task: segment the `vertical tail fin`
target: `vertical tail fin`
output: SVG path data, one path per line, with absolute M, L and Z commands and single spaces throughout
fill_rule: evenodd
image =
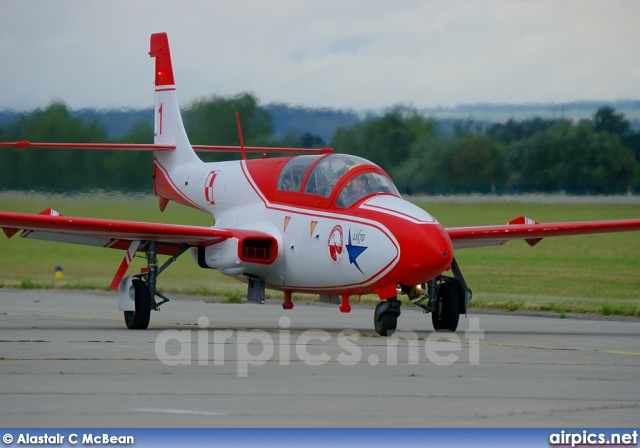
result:
M 166 33 L 156 33 L 151 35 L 149 55 L 155 58 L 155 101 L 154 144 L 162 144 L 175 145 L 177 149 L 168 151 L 156 151 L 154 163 L 154 191 L 160 198 L 160 205 L 163 210 L 169 199 L 176 200 L 181 195 L 171 180 L 170 175 L 172 168 L 181 165 L 195 163 L 202 163 L 193 150 L 186 134 L 182 120 L 177 99 L 173 70 L 170 53 L 168 38 Z

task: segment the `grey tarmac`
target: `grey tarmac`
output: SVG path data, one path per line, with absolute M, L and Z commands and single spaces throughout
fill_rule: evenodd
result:
M 293 310 L 285 311 L 273 300 L 263 305 L 207 303 L 201 298 L 176 298 L 152 315 L 151 327 L 143 331 L 126 330 L 115 294 L 98 291 L 0 290 L 0 427 L 161 427 L 566 427 L 637 426 L 640 414 L 640 320 L 594 320 L 469 312 L 456 333 L 433 333 L 429 317 L 417 309 L 405 307 L 399 320 L 400 337 L 387 339 L 374 335 L 372 306 L 355 304 L 351 313 L 341 315 L 337 306 L 296 302 Z

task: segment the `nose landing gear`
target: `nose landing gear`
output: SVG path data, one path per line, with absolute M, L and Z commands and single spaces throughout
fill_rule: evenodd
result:
M 454 258 L 451 265 L 451 270 L 455 277 L 441 275 L 429 282 L 428 295 L 414 303 L 421 307 L 427 312 L 431 313 L 433 326 L 436 331 L 443 330 L 452 331 L 456 331 L 459 321 L 459 315 L 466 312 L 468 303 L 472 297 L 472 292 L 467 285 L 459 266 Z
M 442 330 L 455 331 L 458 327 L 460 313 L 459 286 L 456 282 L 446 281 L 440 284 L 438 288 L 435 300 L 429 300 L 430 304 L 432 321 L 433 326 L 436 331 Z

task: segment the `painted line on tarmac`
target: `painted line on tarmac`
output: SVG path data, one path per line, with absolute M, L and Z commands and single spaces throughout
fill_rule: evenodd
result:
M 224 416 L 228 415 L 228 413 L 216 411 L 208 411 L 188 410 L 174 409 L 152 408 L 134 408 L 130 411 L 139 412 L 148 412 L 157 413 L 176 414 L 198 415 L 215 416 Z
M 605 350 L 604 353 L 616 354 L 625 355 L 640 356 L 640 352 L 633 352 L 614 350 Z

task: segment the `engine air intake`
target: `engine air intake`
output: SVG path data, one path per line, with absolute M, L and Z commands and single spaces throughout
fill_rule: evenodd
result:
M 277 255 L 277 244 L 274 240 L 263 238 L 245 238 L 241 243 L 239 256 L 242 261 L 255 263 L 268 264 L 272 263 L 275 259 Z

